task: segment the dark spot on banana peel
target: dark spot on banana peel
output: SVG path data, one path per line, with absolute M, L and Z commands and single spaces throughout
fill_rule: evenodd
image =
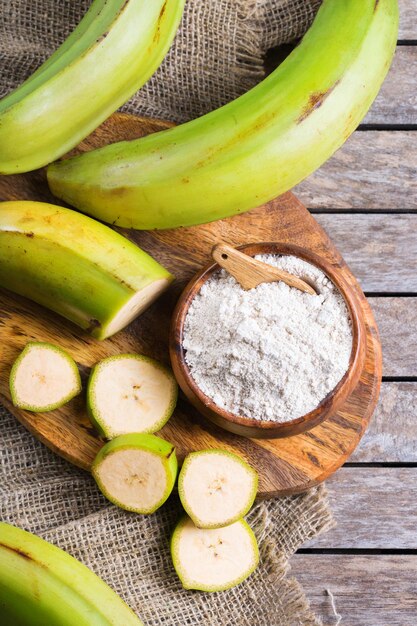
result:
M 166 10 L 166 8 L 168 0 L 165 0 L 165 1 L 162 7 L 159 15 L 158 20 L 159 21 L 161 20 Z
M 175 451 L 175 447 L 172 447 L 171 451 L 166 455 L 166 458 L 169 459 Z
M 129 191 L 127 187 L 119 186 L 117 186 L 107 190 L 108 195 L 114 196 L 117 197 L 125 195 Z
M 374 9 L 374 13 L 377 9 L 379 4 L 379 0 L 375 0 Z
M 154 43 L 158 42 L 160 37 L 160 28 L 163 17 L 166 10 L 166 8 L 168 0 L 165 0 L 165 1 L 160 11 L 157 22 L 157 26 L 153 40 Z
M 90 333 L 97 328 L 100 328 L 101 326 L 100 321 L 94 318 L 91 318 L 89 321 L 89 325 L 86 329 L 87 332 Z
M 98 44 L 105 40 L 107 36 L 109 31 L 106 31 L 98 37 L 96 39 L 96 44 Z
M 341 80 L 337 80 L 331 87 L 324 91 L 320 92 L 315 92 L 310 94 L 308 102 L 305 107 L 302 113 L 297 120 L 297 124 L 298 124 L 305 120 L 314 110 L 318 109 L 332 92 Z
M 27 560 L 35 562 L 41 565 L 43 564 L 41 563 L 40 563 L 35 559 L 28 553 L 18 548 L 10 546 L 6 544 L 0 543 L 0 548 L 3 548 L 10 551 Z
M 104 40 L 108 35 L 110 31 L 107 31 L 103 33 L 96 39 L 96 44 L 97 44 Z M 121 15 L 127 5 L 129 4 L 130 0 L 125 0 L 125 1 L 118 11 L 118 15 Z M 99 11 L 98 16 L 101 14 L 102 10 Z
M 125 1 L 121 7 L 119 11 L 119 13 L 122 13 L 126 6 L 129 4 L 130 0 L 125 0 Z
M 29 238 L 34 238 L 34 233 L 32 232 L 27 232 L 26 234 L 25 232 L 25 236 Z

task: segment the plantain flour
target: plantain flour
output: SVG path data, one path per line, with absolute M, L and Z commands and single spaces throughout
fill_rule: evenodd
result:
M 222 269 L 205 282 L 191 304 L 185 321 L 183 343 L 190 372 L 198 387 L 220 407 L 243 417 L 280 422 L 290 421 L 311 411 L 331 392 L 347 371 L 352 347 L 352 332 L 350 318 L 344 299 L 332 281 L 317 267 L 295 256 L 257 255 L 257 259 L 296 275 L 313 285 L 319 294 L 314 296 L 305 293 L 282 282 L 264 283 L 248 291 L 243 290 L 234 278 Z

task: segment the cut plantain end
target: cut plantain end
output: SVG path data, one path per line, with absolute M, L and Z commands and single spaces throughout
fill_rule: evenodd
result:
M 19 408 L 35 412 L 45 412 L 53 410 L 62 406 L 81 392 L 82 385 L 77 365 L 70 355 L 60 348 L 52 344 L 40 342 L 29 342 L 14 363 L 10 375 L 10 389 L 13 405 Z
M 156 261 L 126 238 L 100 223 L 69 209 L 41 202 L 29 201 L 0 202 L 0 286 L 32 300 L 67 318 L 98 339 L 103 340 L 121 330 L 148 307 L 169 285 L 174 277 Z
M 195 526 L 193 521 L 186 515 L 177 525 L 171 538 L 171 553 L 174 567 L 185 589 L 192 589 L 210 592 L 223 591 L 239 584 L 253 573 L 259 563 L 259 553 L 256 539 L 250 527 L 244 520 L 240 520 L 226 527 L 215 529 L 201 529 Z
M 94 367 L 89 378 L 87 394 L 87 404 L 90 417 L 93 423 L 106 438 L 111 439 L 119 435 L 131 433 L 153 433 L 161 429 L 171 416 L 176 405 L 178 390 L 176 381 L 172 373 L 158 362 L 150 358 L 136 354 L 121 354 L 104 359 Z
M 176 479 L 178 466 L 174 446 L 170 443 L 153 435 L 136 433 L 119 436 L 107 443 L 99 452 L 92 466 L 92 474 L 99 488 L 106 498 L 114 504 L 126 510 L 143 514 L 152 514 L 167 500 L 173 489 Z
M 187 456 L 184 462 L 179 476 L 178 489 L 182 505 L 195 524 L 201 528 L 217 528 L 227 526 L 244 516 L 250 509 L 256 496 L 258 484 L 258 476 L 255 470 L 238 456 L 223 450 L 212 449 L 192 453 Z

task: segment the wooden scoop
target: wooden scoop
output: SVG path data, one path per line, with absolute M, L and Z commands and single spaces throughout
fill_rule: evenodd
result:
M 220 242 L 213 247 L 212 252 L 213 259 L 224 269 L 234 277 L 244 290 L 249 290 L 258 286 L 259 284 L 267 282 L 284 281 L 289 287 L 294 287 L 302 291 L 312 295 L 318 295 L 313 287 L 301 279 L 283 270 L 273 267 L 239 251 L 226 243 Z

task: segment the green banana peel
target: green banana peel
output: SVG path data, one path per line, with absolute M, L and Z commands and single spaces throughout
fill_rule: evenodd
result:
M 173 280 L 171 274 L 147 254 L 131 242 L 108 227 L 72 210 L 40 202 L 13 201 L 0 203 L 0 286 L 25 296 L 67 318 L 99 339 L 103 339 L 117 332 L 148 307 Z
M 5 523 L 0 523 L 0 592 L 1 624 L 17 626 L 104 626 L 143 626 L 143 624 L 117 594 L 113 591 L 89 569 L 67 553 L 34 535 Z
M 53 194 L 83 211 L 104 221 L 138 229 L 169 228 L 213 221 L 259 206 L 290 189 L 315 170 L 341 146 L 361 121 L 376 96 L 390 65 L 395 47 L 398 27 L 398 0 L 324 0 L 313 24 L 301 42 L 277 69 L 261 83 L 243 96 L 219 109 L 185 124 L 135 141 L 118 143 L 51 165 L 48 169 L 48 181 Z
M 64 43 L 29 79 L 13 92 L 0 101 L 0 173 L 9 174 L 29 171 L 44 166 L 72 149 L 133 95 L 151 76 L 163 60 L 174 37 L 182 15 L 185 0 L 95 0 L 79 25 Z

